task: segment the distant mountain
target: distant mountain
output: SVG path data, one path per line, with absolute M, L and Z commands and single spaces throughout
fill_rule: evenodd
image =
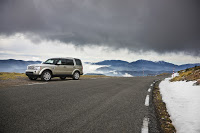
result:
M 190 64 L 176 65 L 168 62 L 162 61 L 155 62 L 146 60 L 138 60 L 130 63 L 125 61 L 119 60 L 106 60 L 92 64 L 97 65 L 106 65 L 106 67 L 101 67 L 96 70 L 101 72 L 107 75 L 113 75 L 113 73 L 118 73 L 115 75 L 119 76 L 123 75 L 126 73 L 130 74 L 134 76 L 142 76 L 143 74 L 146 76 L 149 75 L 156 75 L 164 72 L 171 73 L 173 72 L 173 68 L 176 71 L 182 70 L 188 68 L 196 66 L 200 66 L 200 63 L 192 64 Z M 144 73 L 142 72 L 144 71 Z
M 100 65 L 108 65 L 117 66 L 121 65 L 125 66 L 123 65 L 128 65 L 129 63 L 130 62 L 119 60 L 106 60 L 99 62 L 93 64 Z
M 40 61 L 29 61 L 17 60 L 13 59 L 10 59 L 6 60 L 0 60 L 0 72 L 13 72 L 24 73 L 27 67 L 27 65 L 34 64 L 39 64 L 42 62 Z
M 136 69 L 133 70 L 142 70 L 157 71 L 169 71 L 173 69 L 174 67 L 175 69 L 177 65 L 170 63 L 162 61 L 155 62 L 151 61 L 143 60 L 139 60 L 137 61 L 129 63 Z

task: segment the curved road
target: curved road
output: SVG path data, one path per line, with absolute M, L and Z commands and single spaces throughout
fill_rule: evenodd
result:
M 40 133 L 44 132 L 49 133 L 64 133 L 68 132 L 95 133 L 95 132 L 102 133 L 140 133 L 143 123 L 143 119 L 147 116 L 149 116 L 149 107 L 145 105 L 145 100 L 151 84 L 156 80 L 165 78 L 163 77 L 133 77 L 131 78 L 107 78 L 87 79 L 83 79 L 76 81 L 72 80 L 58 81 L 52 81 L 45 84 L 39 84 L 27 85 L 4 88 L 0 88 L 0 132 L 9 133 Z M 154 125 L 150 128 L 155 128 L 155 132 L 157 130 Z M 150 129 L 152 132 L 154 129 Z

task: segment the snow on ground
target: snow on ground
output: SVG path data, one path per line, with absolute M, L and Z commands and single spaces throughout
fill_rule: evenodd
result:
M 172 74 L 171 78 L 173 78 L 180 75 L 178 74 L 180 73 L 175 73 L 173 74 Z
M 196 82 L 194 81 L 189 81 L 191 82 L 182 81 L 172 82 L 168 81 L 172 78 L 166 78 L 165 80 L 160 83 L 159 88 L 160 86 L 160 91 L 162 95 L 163 100 L 166 104 L 169 113 L 173 124 L 175 127 L 177 131 L 177 133 L 200 133 L 200 86 L 194 86 L 192 85 Z

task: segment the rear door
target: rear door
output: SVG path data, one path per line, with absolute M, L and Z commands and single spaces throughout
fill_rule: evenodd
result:
M 68 75 L 72 75 L 72 73 L 75 68 L 74 64 L 74 60 L 72 59 L 65 59 L 66 61 L 66 65 L 64 66 L 66 66 L 65 70 L 66 68 L 66 72 Z
M 81 74 L 84 73 L 82 71 L 83 69 L 82 64 L 80 59 L 75 59 L 76 64 L 75 67 L 77 70 L 78 68 Z

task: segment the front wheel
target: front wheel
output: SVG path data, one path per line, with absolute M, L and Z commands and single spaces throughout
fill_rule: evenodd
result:
M 41 79 L 44 81 L 50 81 L 52 77 L 52 75 L 50 71 L 44 71 L 41 75 Z
M 80 73 L 78 72 L 74 72 L 73 77 L 74 80 L 78 80 L 80 77 Z

